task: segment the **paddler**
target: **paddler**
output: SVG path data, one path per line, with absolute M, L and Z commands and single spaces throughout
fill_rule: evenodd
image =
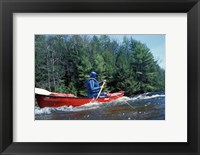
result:
M 103 82 L 99 82 L 95 79 L 97 78 L 97 73 L 93 71 L 90 73 L 90 78 L 87 79 L 87 89 L 88 97 L 97 97 L 98 94 L 101 88 L 102 84 L 106 82 L 106 80 L 101 81 Z M 106 93 L 104 93 L 104 92 L 100 94 L 100 97 L 105 97 L 107 96 Z

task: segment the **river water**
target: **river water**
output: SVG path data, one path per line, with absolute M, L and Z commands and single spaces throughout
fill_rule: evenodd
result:
M 132 97 L 123 97 L 115 101 L 108 103 L 99 103 L 97 102 L 89 103 L 85 105 L 78 107 L 71 107 L 73 106 L 67 107 L 67 106 L 56 108 L 48 108 L 50 107 L 43 108 L 39 108 L 36 104 L 35 109 L 35 120 L 165 120 L 165 94 L 161 92 L 154 92 L 152 93 L 146 93 L 142 94 Z

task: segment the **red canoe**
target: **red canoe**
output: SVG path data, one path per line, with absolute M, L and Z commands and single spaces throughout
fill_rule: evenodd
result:
M 74 97 L 73 94 L 60 94 L 54 93 L 49 95 L 45 95 L 37 94 L 36 95 L 37 102 L 40 108 L 49 107 L 53 107 L 70 106 L 79 106 L 92 102 L 109 102 L 117 99 L 123 96 L 124 95 L 124 91 L 119 91 L 121 92 L 113 93 L 108 94 L 108 97 L 101 97 L 96 100 L 97 99 L 90 98 L 86 98 Z

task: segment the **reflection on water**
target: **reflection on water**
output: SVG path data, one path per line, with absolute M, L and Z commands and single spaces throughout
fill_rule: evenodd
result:
M 44 108 L 40 108 L 37 106 L 35 106 L 35 119 L 38 120 L 165 120 L 165 94 L 160 92 L 155 92 L 153 93 L 147 93 L 139 95 L 132 97 L 123 97 L 115 101 L 108 103 L 100 103 L 96 102 L 87 104 L 79 107 L 71 107 L 73 106 L 67 107 L 67 106 L 56 108 L 50 108 L 48 107 Z

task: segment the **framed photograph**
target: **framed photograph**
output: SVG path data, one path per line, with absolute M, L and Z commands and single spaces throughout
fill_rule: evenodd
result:
M 35 35 L 35 92 L 36 96 L 35 107 L 35 120 L 165 120 L 165 34 L 82 34 L 60 35 L 54 35 Z
M 106 1 L 93 1 L 45 0 L 41 1 L 33 0 L 1 0 L 0 5 L 0 52 L 0 70 L 1 136 L 0 146 L 2 154 L 58 154 L 69 153 L 80 154 L 84 153 L 115 154 L 131 153 L 136 154 L 150 154 L 154 153 L 165 154 L 199 154 L 200 144 L 199 129 L 199 115 L 200 107 L 198 102 L 199 82 L 198 78 L 200 73 L 198 69 L 199 53 L 199 0 L 187 1 L 183 0 L 177 1 L 137 1 L 133 0 L 127 1 L 116 0 Z

